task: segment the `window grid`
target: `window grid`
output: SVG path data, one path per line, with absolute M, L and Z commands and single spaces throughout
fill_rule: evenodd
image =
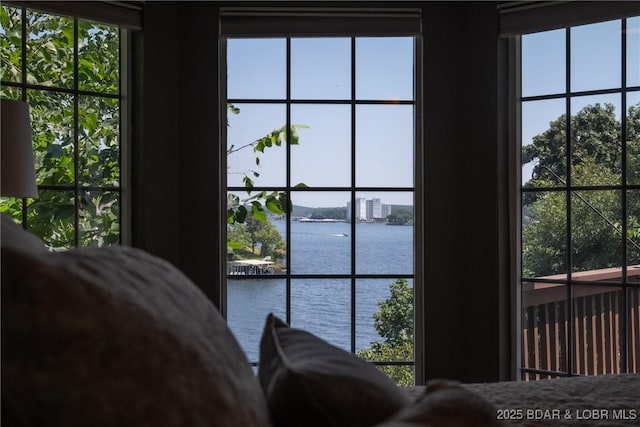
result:
M 571 66 L 571 27 L 565 28 L 565 92 L 526 96 L 519 96 L 521 106 L 528 102 L 557 99 L 564 99 L 565 118 L 570 118 L 576 113 L 571 104 L 572 99 L 583 96 L 615 94 L 620 96 L 620 113 L 621 173 L 620 184 L 606 185 L 575 185 L 572 180 L 572 157 L 573 153 L 571 119 L 565 119 L 565 152 L 566 178 L 557 177 L 562 185 L 529 187 L 522 184 L 520 191 L 520 215 L 522 219 L 525 195 L 545 192 L 565 194 L 566 212 L 566 279 L 550 279 L 542 277 L 528 277 L 521 271 L 520 287 L 524 287 L 527 283 L 558 284 L 567 286 L 564 307 L 567 312 L 566 317 L 566 334 L 564 338 L 566 349 L 566 359 L 562 366 L 554 370 L 528 366 L 527 356 L 523 350 L 520 370 L 522 379 L 536 379 L 572 376 L 580 373 L 578 367 L 583 362 L 582 370 L 586 369 L 587 361 L 576 355 L 577 342 L 583 339 L 577 335 L 575 318 L 577 291 L 593 286 L 608 286 L 613 291 L 619 291 L 621 300 L 617 303 L 621 310 L 619 321 L 620 336 L 619 349 L 619 372 L 634 372 L 629 360 L 631 340 L 637 346 L 638 336 L 632 337 L 633 327 L 629 324 L 631 293 L 640 291 L 640 284 L 628 280 L 628 243 L 637 247 L 637 243 L 626 236 L 628 213 L 628 190 L 640 190 L 640 185 L 629 183 L 627 179 L 628 132 L 627 113 L 627 94 L 640 92 L 640 86 L 627 86 L 627 19 L 621 19 L 621 25 L 621 82 L 620 87 L 581 91 L 572 91 Z M 601 191 L 614 190 L 620 192 L 621 204 L 620 208 L 622 237 L 621 242 L 622 276 L 620 280 L 613 281 L 603 280 L 581 280 L 575 277 L 573 258 L 572 226 L 573 222 L 572 204 L 575 196 L 587 203 L 580 193 L 595 190 Z M 520 266 L 524 265 L 521 235 L 520 242 Z M 522 317 L 524 314 L 524 301 L 522 301 Z M 520 345 L 527 345 L 521 340 Z M 610 226 L 615 225 L 607 220 Z
M 80 60 L 79 49 L 79 24 L 80 18 L 69 16 L 61 16 L 73 20 L 73 87 L 65 87 L 61 85 L 46 85 L 28 82 L 27 42 L 29 37 L 28 26 L 28 13 L 39 13 L 43 15 L 55 16 L 42 12 L 37 12 L 27 8 L 17 8 L 3 5 L 3 8 L 19 10 L 21 17 L 21 78 L 19 82 L 2 80 L 2 87 L 20 89 L 20 100 L 28 102 L 28 94 L 32 91 L 40 91 L 44 93 L 67 94 L 73 96 L 73 168 L 74 182 L 69 184 L 37 184 L 38 191 L 73 192 L 74 208 L 73 232 L 74 230 L 73 246 L 81 246 L 80 212 L 81 208 L 80 196 L 82 192 L 116 192 L 118 203 L 122 203 L 121 185 L 92 185 L 81 181 L 79 126 L 80 121 L 79 100 L 81 96 L 118 100 L 118 113 L 121 113 L 122 99 L 122 72 L 121 68 L 122 30 L 118 27 L 118 45 L 119 55 L 118 62 L 119 70 L 118 93 L 103 92 L 83 89 L 79 88 L 79 64 Z M 29 229 L 30 225 L 28 215 L 30 204 L 27 198 L 21 198 L 21 222 L 24 229 Z M 118 156 L 119 182 L 122 178 L 121 176 L 122 152 L 120 148 Z M 118 141 L 122 142 L 122 126 L 120 121 L 118 128 Z M 122 224 L 121 209 L 117 216 L 117 223 Z M 118 233 L 118 244 L 122 243 L 122 234 Z
M 329 187 L 319 186 L 296 188 L 291 184 L 291 156 L 289 144 L 283 144 L 286 150 L 286 187 L 254 185 L 251 191 L 284 191 L 290 201 L 292 192 L 348 192 L 350 199 L 351 219 L 350 224 L 351 242 L 350 274 L 316 274 L 292 273 L 288 267 L 284 277 L 286 284 L 286 322 L 291 325 L 291 297 L 292 293 L 291 282 L 298 279 L 348 279 L 350 283 L 350 338 L 351 352 L 356 353 L 356 299 L 357 279 L 410 279 L 415 281 L 415 271 L 411 274 L 376 274 L 356 273 L 356 234 L 356 198 L 358 192 L 411 192 L 415 194 L 415 187 L 356 187 L 356 107 L 362 105 L 408 105 L 414 108 L 414 127 L 417 120 L 417 103 L 415 99 L 416 85 L 414 80 L 414 95 L 412 100 L 384 100 L 356 99 L 356 36 L 351 36 L 351 88 L 350 99 L 292 99 L 291 94 L 291 37 L 286 37 L 286 99 L 275 99 L 227 98 L 224 104 L 284 104 L 286 108 L 286 128 L 291 129 L 291 106 L 308 104 L 335 105 L 350 105 L 351 135 L 351 185 L 343 187 L 333 186 Z M 286 213 L 286 265 L 291 266 L 291 222 L 290 213 Z M 415 347 L 413 360 L 379 361 L 370 362 L 380 366 L 415 366 Z M 251 279 L 271 279 L 282 276 L 257 274 L 251 275 Z M 247 188 L 240 186 L 227 186 L 227 192 L 244 192 Z M 242 280 L 242 277 L 233 276 L 233 280 Z M 414 64 L 416 60 L 416 50 L 414 46 Z M 258 362 L 252 361 L 252 365 L 256 366 Z M 416 134 L 414 130 L 414 146 Z

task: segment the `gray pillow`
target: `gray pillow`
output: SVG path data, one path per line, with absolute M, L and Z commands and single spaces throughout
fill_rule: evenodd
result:
M 260 346 L 260 361 L 258 374 L 275 426 L 308 427 L 324 426 L 339 427 L 359 427 L 372 426 L 388 418 L 409 403 L 409 399 L 391 379 L 373 365 L 305 331 L 290 327 L 271 313 L 267 318 Z
M 24 426 L 173 426 L 266 427 L 270 425 L 268 410 L 259 384 L 244 354 L 219 313 L 198 288 L 170 264 L 141 251 L 124 247 L 82 249 L 34 256 L 2 245 L 2 423 Z
M 454 381 L 434 380 L 427 385 L 425 393 L 409 406 L 400 411 L 391 419 L 375 427 L 498 427 L 502 425 L 497 419 L 496 410 L 480 396 L 464 388 Z

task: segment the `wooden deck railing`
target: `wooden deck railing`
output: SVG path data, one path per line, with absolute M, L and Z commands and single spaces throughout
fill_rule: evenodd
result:
M 640 372 L 640 288 L 629 288 L 626 299 L 628 310 L 623 306 L 623 292 L 621 287 L 602 285 L 574 285 L 573 290 L 573 319 L 568 319 L 567 285 L 563 284 L 533 282 L 524 284 L 522 293 L 523 309 L 523 348 L 523 367 L 544 371 L 565 372 L 570 369 L 573 373 L 587 375 L 596 375 L 622 372 L 622 356 L 625 328 L 629 331 L 627 338 L 628 371 L 633 372 Z M 577 280 L 585 280 L 620 281 L 622 269 L 614 268 L 575 273 L 571 276 Z M 569 320 L 573 325 L 573 368 L 568 367 L 567 358 Z M 627 269 L 627 279 L 629 283 L 640 283 L 640 266 L 632 266 Z M 525 372 L 524 379 L 539 379 L 546 376 L 542 374 Z M 550 276 L 545 279 L 556 279 L 560 277 Z

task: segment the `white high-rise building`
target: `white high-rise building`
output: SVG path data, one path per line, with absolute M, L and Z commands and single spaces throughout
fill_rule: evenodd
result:
M 381 199 L 377 198 L 372 199 L 356 198 L 355 201 L 355 217 L 357 221 L 363 221 L 381 219 L 386 218 L 391 212 L 391 205 L 382 204 Z M 351 202 L 347 202 L 347 207 L 346 218 L 349 222 L 351 219 Z
M 382 206 L 381 199 L 375 198 L 376 199 L 367 200 L 367 219 L 380 219 L 384 218 L 382 214 Z

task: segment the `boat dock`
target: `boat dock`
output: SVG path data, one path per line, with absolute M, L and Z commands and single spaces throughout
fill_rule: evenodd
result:
M 256 275 L 273 274 L 274 270 L 273 265 L 276 263 L 266 260 L 247 259 L 243 260 L 229 261 L 227 264 L 227 275 Z

